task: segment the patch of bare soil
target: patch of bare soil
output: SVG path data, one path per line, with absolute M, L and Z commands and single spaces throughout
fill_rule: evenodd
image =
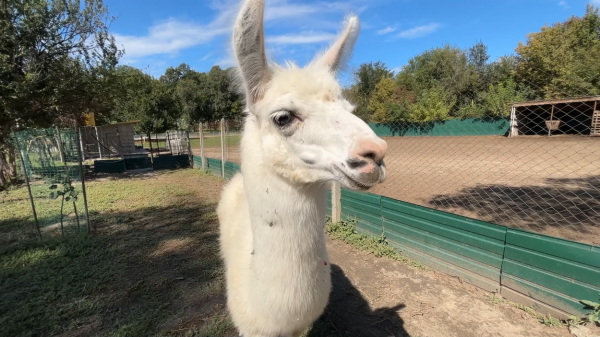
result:
M 375 257 L 341 241 L 328 239 L 328 246 L 332 267 L 333 288 L 329 305 L 325 313 L 314 326 L 308 337 L 332 336 L 366 336 L 459 337 L 565 337 L 571 335 L 566 327 L 551 328 L 539 323 L 536 318 L 508 304 L 495 304 L 488 300 L 489 293 L 447 275 L 430 270 L 420 270 L 401 263 L 384 258 Z M 593 331 L 597 331 L 596 327 L 588 327 Z

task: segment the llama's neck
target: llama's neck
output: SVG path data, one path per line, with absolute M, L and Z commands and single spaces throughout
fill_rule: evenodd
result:
M 309 260 L 326 258 L 325 247 L 324 226 L 326 203 L 326 189 L 323 185 L 301 186 L 295 185 L 287 180 L 280 177 L 273 171 L 273 165 L 263 161 L 263 157 L 259 146 L 254 145 L 259 140 L 258 127 L 247 121 L 242 142 L 242 171 L 246 197 L 249 207 L 253 241 L 253 259 L 264 260 L 269 260 L 274 258 L 292 261 L 297 262 Z

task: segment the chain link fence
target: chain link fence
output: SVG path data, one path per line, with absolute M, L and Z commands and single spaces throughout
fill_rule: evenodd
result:
M 225 126 L 226 161 L 235 163 L 239 165 L 241 163 L 240 150 L 240 146 L 242 126 L 242 118 L 238 119 L 224 120 Z
M 388 172 L 387 181 L 370 192 L 391 198 L 506 226 L 600 246 L 600 136 L 600 95 L 549 100 L 541 100 L 506 104 L 506 115 L 497 117 L 457 118 L 438 122 L 418 123 L 371 123 L 372 128 L 389 144 L 385 161 Z
M 30 200 L 32 217 L 22 218 L 15 216 L 11 225 L 19 229 L 9 231 L 11 237 L 3 237 L 2 241 L 9 242 L 26 238 L 37 237 L 41 239 L 47 236 L 64 235 L 91 230 L 89 219 L 85 186 L 85 175 L 89 169 L 89 165 L 83 165 L 80 144 L 77 132 L 73 129 L 56 129 L 27 130 L 13 133 L 11 140 L 17 154 L 17 162 L 18 174 L 25 182 L 27 186 L 27 195 L 22 195 Z
M 202 157 L 203 153 L 206 158 L 218 159 L 222 162 L 229 162 L 241 164 L 239 144 L 240 145 L 242 126 L 242 118 L 238 119 L 223 119 L 217 122 L 203 123 L 198 125 L 198 131 L 191 132 L 191 150 L 194 156 Z M 202 142 L 199 140 L 203 138 Z
M 438 122 L 416 123 L 370 123 L 371 128 L 388 143 L 386 162 L 388 177 L 385 182 L 370 191 L 375 194 L 472 218 L 552 236 L 596 245 L 600 245 L 600 139 L 597 135 L 600 96 L 506 104 L 507 116 L 493 117 L 457 118 Z M 204 124 L 205 157 L 241 164 L 240 155 L 241 121 L 222 120 L 224 135 L 220 133 L 222 123 Z M 200 142 L 192 140 L 192 153 L 201 157 Z

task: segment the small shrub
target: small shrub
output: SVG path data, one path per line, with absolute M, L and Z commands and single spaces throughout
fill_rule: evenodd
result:
M 600 324 L 600 303 L 595 302 L 586 300 L 581 300 L 580 302 L 586 306 L 587 308 L 591 308 L 592 312 L 588 314 L 585 318 L 586 321 L 590 323 Z

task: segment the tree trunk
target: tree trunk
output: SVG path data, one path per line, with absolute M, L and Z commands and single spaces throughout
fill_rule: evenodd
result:
M 6 156 L 5 152 L 0 152 L 0 186 L 3 186 L 7 184 L 11 176 L 11 172 L 9 164 L 6 160 Z
M 80 222 L 76 205 L 75 199 L 72 199 L 74 210 L 76 218 L 78 232 L 80 232 Z
M 5 186 L 7 183 L 7 181 L 4 174 L 3 170 L 0 170 L 0 187 Z
M 10 173 L 11 177 L 16 178 L 17 176 L 17 165 L 16 161 L 15 150 L 13 146 L 12 145 L 8 145 L 8 160 Z
M 60 222 L 61 236 L 64 237 L 64 232 L 63 217 L 64 201 L 65 197 L 63 193 L 61 200 L 60 218 Z M 63 189 L 64 191 L 64 188 Z

